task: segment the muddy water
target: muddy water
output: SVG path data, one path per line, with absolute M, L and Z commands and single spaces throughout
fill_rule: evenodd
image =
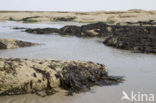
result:
M 103 39 L 97 38 L 88 38 L 67 37 L 63 37 L 56 35 L 37 35 L 25 33 L 20 30 L 14 30 L 10 28 L 15 27 L 25 27 L 29 28 L 29 27 L 33 28 L 40 27 L 40 28 L 45 27 L 52 27 L 59 28 L 67 24 L 82 25 L 78 23 L 53 23 L 31 24 L 26 24 L 11 22 L 0 22 L 0 38 L 14 38 L 20 40 L 29 41 L 39 43 L 43 45 L 34 47 L 20 48 L 16 49 L 0 50 L 0 57 L 11 57 L 18 58 L 16 57 L 27 58 L 51 58 L 67 60 L 75 60 L 90 61 L 102 63 L 108 66 L 109 70 L 109 74 L 113 75 L 117 75 L 124 76 L 126 81 L 122 84 L 113 86 L 95 87 L 89 92 L 77 94 L 73 97 L 69 97 L 65 96 L 65 91 L 61 90 L 61 92 L 55 94 L 55 95 L 43 98 L 30 94 L 26 95 L 16 96 L 10 96 L 0 97 L 0 103 L 131 103 L 126 100 L 121 101 L 122 91 L 125 91 L 129 96 L 133 90 L 137 95 L 138 92 L 146 94 L 152 94 L 156 96 L 156 55 L 148 54 L 137 54 L 131 53 L 127 51 L 123 51 L 116 49 L 111 48 L 106 46 L 102 44 Z

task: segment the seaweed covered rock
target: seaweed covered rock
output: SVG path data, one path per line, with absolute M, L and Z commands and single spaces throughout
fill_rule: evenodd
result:
M 156 43 L 156 26 L 151 26 L 153 25 L 148 26 L 138 25 L 140 26 L 128 25 L 123 26 L 119 25 L 108 25 L 105 23 L 100 22 L 98 23 L 91 24 L 80 26 L 66 26 L 60 29 L 49 28 L 41 29 L 27 29 L 26 32 L 40 34 L 46 34 L 57 33 L 61 35 L 68 35 L 80 37 L 106 37 L 105 41 L 104 39 L 104 44 L 118 48 L 127 50 L 131 50 L 135 52 L 150 53 L 155 53 Z M 139 22 L 141 23 L 145 25 L 145 24 L 149 24 L 153 22 L 154 21 L 151 21 L 147 22 Z
M 72 17 L 69 16 L 65 17 L 54 17 L 53 20 L 56 21 L 73 21 L 77 18 L 76 17 Z
M 156 21 L 154 20 L 150 20 L 146 21 L 141 21 L 133 22 L 129 22 L 117 23 L 118 25 L 122 25 L 120 24 L 125 25 L 131 25 L 135 26 L 133 25 L 144 26 L 156 26 Z
M 47 28 L 39 29 L 41 28 L 37 28 L 35 29 L 26 29 L 25 31 L 29 33 L 40 34 L 46 34 L 59 33 L 61 34 L 62 32 L 61 33 L 58 29 L 54 28 Z
M 36 93 L 37 95 L 44 96 L 53 94 L 56 92 L 55 87 L 60 87 L 68 91 L 69 94 L 72 95 L 72 93 L 76 93 L 88 90 L 94 85 L 99 85 L 103 84 L 106 85 L 117 84 L 122 82 L 122 78 L 120 78 L 108 76 L 107 69 L 105 65 L 91 62 L 70 61 L 66 61 L 52 60 L 50 59 L 46 60 L 39 60 L 35 59 L 31 60 L 27 59 L 19 59 L 21 58 L 14 59 L 8 58 L 10 59 L 5 59 L 1 58 L 0 61 L 0 94 L 3 95 L 17 95 L 29 93 Z
M 57 33 L 61 35 L 68 35 L 80 37 L 98 37 L 105 36 L 109 34 L 109 31 L 107 30 L 107 26 L 109 26 L 104 23 L 100 22 L 99 23 L 91 24 L 80 26 L 75 26 L 71 25 L 65 26 L 59 29 L 53 28 L 48 28 L 38 29 L 40 28 L 34 29 L 26 29 L 25 32 L 37 34 L 50 34 Z
M 59 30 L 63 33 L 61 34 L 73 35 L 74 37 L 74 35 L 79 37 L 83 34 L 82 33 L 81 27 L 77 26 L 66 26 L 62 28 Z
M 11 39 L 0 39 L 0 49 L 8 49 L 13 48 L 26 47 L 37 45 L 38 44 L 28 42 L 22 41 Z
M 104 44 L 110 46 L 115 47 L 121 49 L 130 50 L 134 52 L 145 53 L 156 53 L 156 35 L 139 34 L 135 35 L 137 34 L 120 34 L 118 35 L 114 35 L 110 37 L 107 38 L 104 42 Z
M 0 42 L 0 49 L 6 49 L 7 47 L 4 43 Z
M 89 88 L 95 85 L 109 85 L 116 84 L 118 82 L 122 82 L 123 80 L 123 79 L 119 77 L 115 77 L 109 76 L 108 75 L 105 68 L 107 68 L 103 65 L 99 65 L 98 70 L 90 61 L 89 66 L 84 66 L 87 64 L 83 65 L 78 65 L 80 66 L 73 64 L 68 65 L 64 67 L 63 67 L 62 71 L 58 72 L 56 75 L 60 80 L 60 87 L 64 89 L 68 90 L 68 95 L 73 95 L 71 94 L 75 93 L 83 92 L 91 89 Z
M 137 35 L 138 34 L 155 34 L 156 32 L 156 27 L 154 26 L 127 26 L 113 25 L 109 25 L 105 23 L 100 22 L 98 23 L 90 24 L 79 26 L 75 26 L 71 25 L 65 26 L 59 29 L 53 28 L 45 28 L 39 29 L 41 28 L 33 29 L 26 29 L 25 31 L 29 33 L 40 34 L 48 34 L 57 33 L 61 35 L 71 35 L 81 37 L 105 37 L 116 34 L 122 34 L 126 33 L 128 34 L 132 34 L 132 33 Z

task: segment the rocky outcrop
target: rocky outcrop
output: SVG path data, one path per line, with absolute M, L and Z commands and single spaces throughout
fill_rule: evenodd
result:
M 59 33 L 61 35 L 69 35 L 81 37 L 105 37 L 110 35 L 119 34 L 124 34 L 124 33 L 128 34 L 132 34 L 132 33 L 136 35 L 139 34 L 155 34 L 156 32 L 156 27 L 154 26 L 128 26 L 112 25 L 108 25 L 105 23 L 99 22 L 99 23 L 84 25 L 80 27 L 81 26 L 66 26 L 60 29 L 52 28 L 47 28 L 39 29 L 41 28 L 33 29 L 26 29 L 25 31 L 29 33 L 40 34 L 48 34 Z
M 128 34 L 124 33 L 126 34 L 113 35 L 107 38 L 104 42 L 104 44 L 110 46 L 115 47 L 120 49 L 129 50 L 130 50 L 137 53 L 156 53 L 156 35 L 139 34 L 135 35 L 137 34 Z
M 148 22 L 139 22 L 142 23 L 138 26 L 131 25 L 120 26 L 122 25 L 108 25 L 104 23 L 101 22 L 93 24 L 84 25 L 80 27 L 81 26 L 66 26 L 60 29 L 51 28 L 39 29 L 27 29 L 26 32 L 38 34 L 50 34 L 57 33 L 61 35 L 68 35 L 80 37 L 107 37 L 104 42 L 104 44 L 118 48 L 123 49 L 130 50 L 134 52 L 151 53 L 156 53 L 156 26 L 144 26 L 141 24 L 149 24 L 153 22 L 154 21 L 150 21 Z
M 7 58 L 9 59 L 0 58 L 0 95 L 17 95 L 29 93 L 35 93 L 41 96 L 51 95 L 52 94 L 56 92 L 54 88 L 59 87 L 63 88 L 63 89 L 67 90 L 69 95 L 72 95 L 72 93 L 77 93 L 88 90 L 93 86 L 96 85 L 109 85 L 121 83 L 124 80 L 121 78 L 113 77 L 108 75 L 106 66 L 105 65 L 91 62 L 69 61 L 50 60 L 39 60 L 35 59 L 31 60 L 25 59 L 18 59 L 20 58 L 15 59 Z
M 26 29 L 25 31 L 29 33 L 38 34 L 47 34 L 45 35 L 55 33 L 64 34 L 60 31 L 58 30 L 60 29 L 54 28 L 47 28 L 39 29 L 41 28 L 37 28 L 35 29 Z
M 80 27 L 81 26 L 66 26 L 60 29 L 52 28 L 47 28 L 39 29 L 41 28 L 33 29 L 26 29 L 25 31 L 29 33 L 40 34 L 50 34 L 57 33 L 61 35 L 68 35 L 82 37 L 93 37 L 106 36 L 108 32 L 107 29 L 107 25 L 104 23 L 103 23 L 99 22 L 101 23 L 92 24 L 84 25 Z
M 112 35 L 111 35 L 105 39 L 104 44 L 110 46 L 115 47 L 121 49 L 127 50 L 131 50 L 132 52 L 147 53 L 156 53 L 156 27 L 154 26 L 117 26 L 115 25 L 111 27 L 112 29 Z
M 34 46 L 38 44 L 28 42 L 22 41 L 11 39 L 0 39 L 0 49 L 7 49 L 14 48 L 25 47 Z

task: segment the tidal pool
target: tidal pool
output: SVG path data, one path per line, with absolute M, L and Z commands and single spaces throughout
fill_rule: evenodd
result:
M 15 27 L 36 28 L 42 28 L 49 27 L 58 28 L 62 27 L 66 25 L 84 25 L 80 23 L 68 22 L 42 23 L 34 24 L 26 24 L 15 22 L 6 21 L 0 23 L 0 38 L 11 38 L 38 43 L 42 45 L 32 47 L 20 48 L 16 49 L 0 50 L 0 57 L 3 58 L 39 58 L 37 59 L 51 58 L 63 60 L 72 60 L 91 61 L 100 63 L 104 64 L 108 67 L 110 75 L 115 75 L 124 76 L 125 82 L 118 85 L 110 86 L 97 87 L 93 87 L 91 91 L 84 93 L 77 94 L 72 97 L 65 96 L 65 91 L 62 90 L 54 95 L 43 98 L 31 94 L 18 96 L 6 96 L 0 97 L 0 103 L 122 103 L 122 102 L 126 103 L 130 103 L 128 100 L 121 101 L 121 97 L 123 96 L 122 91 L 124 91 L 130 96 L 132 91 L 137 94 L 138 92 L 147 94 L 151 94 L 156 95 L 156 55 L 150 54 L 130 53 L 132 52 L 120 50 L 105 46 L 102 42 L 104 38 L 86 38 L 68 37 L 64 37 L 57 35 L 39 35 L 31 34 L 27 33 L 22 30 L 15 30 L 11 28 Z

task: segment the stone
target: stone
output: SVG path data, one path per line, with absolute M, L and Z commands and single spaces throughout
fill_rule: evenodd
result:
M 7 47 L 4 43 L 0 42 L 0 49 L 6 49 Z
M 29 93 L 34 93 L 41 96 L 51 95 L 55 93 L 55 88 L 61 88 L 67 90 L 69 95 L 72 95 L 73 93 L 77 93 L 85 91 L 91 89 L 89 88 L 95 85 L 111 85 L 121 83 L 123 80 L 123 78 L 113 77 L 108 75 L 107 68 L 105 65 L 97 63 L 90 62 L 72 61 L 65 61 L 48 59 L 40 60 L 36 59 L 30 60 L 32 59 L 23 59 L 17 58 L 19 59 L 5 58 L 0 58 L 0 95 L 17 95 Z M 44 64 L 39 64 L 42 62 Z M 34 76 L 34 72 L 35 74 L 37 76 Z
M 12 39 L 4 39 L 0 38 L 0 49 L 8 49 L 13 48 L 26 47 L 38 45 L 37 43 L 34 43 L 23 41 Z
M 36 29 L 27 29 L 26 32 L 38 34 L 51 34 L 56 33 L 60 35 L 68 35 L 80 37 L 104 37 L 106 38 L 103 43 L 106 45 L 114 47 L 121 49 L 129 50 L 134 52 L 149 53 L 156 53 L 155 51 L 156 47 L 156 26 L 151 26 L 153 25 L 147 26 L 140 25 L 136 26 L 132 25 L 132 24 L 134 23 L 129 23 L 130 25 L 109 25 L 105 23 L 100 22 L 98 23 L 90 24 L 79 26 L 71 26 L 71 25 L 63 27 L 59 29 L 52 28 Z M 155 22 L 151 20 L 146 22 L 140 22 L 143 23 L 144 25 L 147 24 L 153 23 Z

